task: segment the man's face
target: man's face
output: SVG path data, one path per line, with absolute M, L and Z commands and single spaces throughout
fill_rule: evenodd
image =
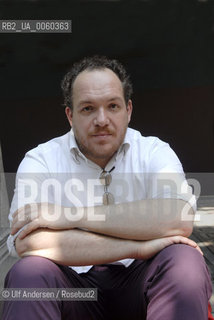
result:
M 127 106 L 124 99 L 123 90 L 121 82 L 114 72 L 107 68 L 103 69 L 90 71 L 86 70 L 80 73 L 75 80 L 73 84 L 73 110 L 67 107 L 66 110 L 66 114 L 70 124 L 72 126 L 77 143 L 82 153 L 88 158 L 103 168 L 105 167 L 108 162 L 123 142 L 127 127 L 131 117 L 132 109 L 132 103 L 130 99 Z

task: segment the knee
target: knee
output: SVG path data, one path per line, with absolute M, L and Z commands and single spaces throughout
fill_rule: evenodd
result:
M 28 256 L 21 259 L 13 265 L 13 266 L 10 271 L 11 274 L 15 274 L 17 276 L 29 278 L 28 277 L 36 276 L 42 274 L 46 275 L 48 273 L 55 267 L 55 264 L 50 260 L 49 259 L 37 256 Z
M 210 275 L 204 259 L 202 255 L 194 248 L 187 245 L 180 244 L 176 244 L 166 248 L 160 253 L 161 263 L 163 267 L 164 276 L 175 285 L 184 289 L 199 290 L 199 288 L 207 288 L 208 290 L 211 285 Z
M 42 278 L 46 279 L 45 278 L 49 277 L 54 274 L 54 271 L 58 268 L 57 265 L 50 260 L 42 257 L 36 256 L 29 256 L 21 259 L 13 265 L 11 269 L 9 271 L 5 279 L 5 287 L 33 287 L 31 286 L 37 287 L 38 281 Z

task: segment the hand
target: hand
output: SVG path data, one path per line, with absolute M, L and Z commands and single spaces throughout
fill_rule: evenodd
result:
M 19 239 L 23 239 L 30 233 L 35 230 L 39 228 L 47 228 L 57 230 L 72 229 L 72 221 L 71 216 L 66 209 L 68 210 L 70 209 L 59 206 L 55 204 L 45 203 L 36 203 L 34 204 L 29 204 L 19 209 L 14 213 L 13 217 L 11 233 L 13 236 L 17 232 L 23 227 L 26 227 L 19 233 Z
M 190 239 L 182 236 L 172 236 L 168 237 L 145 241 L 139 241 L 138 247 L 137 250 L 137 259 L 149 259 L 159 252 L 163 249 L 173 244 L 185 244 L 190 246 L 194 248 L 200 252 L 203 256 L 203 254 L 197 243 Z

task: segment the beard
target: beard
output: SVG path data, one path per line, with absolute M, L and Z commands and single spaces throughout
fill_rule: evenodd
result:
M 100 165 L 100 162 L 106 165 L 118 150 L 122 144 L 127 130 L 128 124 L 118 133 L 118 134 L 112 130 L 108 129 L 99 129 L 95 130 L 92 132 L 85 138 L 83 136 L 74 126 L 73 130 L 76 142 L 82 154 L 92 161 Z M 94 135 L 98 135 L 100 133 L 104 133 L 108 135 L 109 133 L 110 137 L 109 141 L 102 141 L 102 139 L 96 143 L 97 142 L 92 140 L 94 140 Z

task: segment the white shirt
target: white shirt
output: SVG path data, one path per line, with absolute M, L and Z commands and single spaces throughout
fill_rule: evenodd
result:
M 27 152 L 18 169 L 16 180 L 16 186 L 9 215 L 10 223 L 12 220 L 12 215 L 17 209 L 28 203 L 37 202 L 47 202 L 60 204 L 65 207 L 78 206 L 87 206 L 102 205 L 102 198 L 104 191 L 104 187 L 100 181 L 99 177 L 103 169 L 85 157 L 78 148 L 72 129 L 71 131 L 62 136 L 53 139 L 45 143 L 39 145 L 35 148 Z M 124 141 L 118 151 L 109 162 L 105 168 L 106 171 L 110 171 L 114 167 L 111 173 L 112 177 L 112 181 L 107 190 L 114 195 L 115 203 L 127 202 L 149 198 L 178 198 L 192 203 L 192 193 L 186 182 L 181 163 L 176 155 L 169 145 L 156 137 L 143 137 L 139 131 L 128 128 L 125 137 Z M 16 235 L 8 237 L 8 248 L 11 255 L 17 256 L 14 244 L 14 241 L 20 231 Z M 88 271 L 92 266 L 71 267 L 79 273 Z M 122 263 L 126 266 L 130 266 L 134 259 L 124 259 L 114 263 Z M 49 198 L 44 200 L 44 193 Z

